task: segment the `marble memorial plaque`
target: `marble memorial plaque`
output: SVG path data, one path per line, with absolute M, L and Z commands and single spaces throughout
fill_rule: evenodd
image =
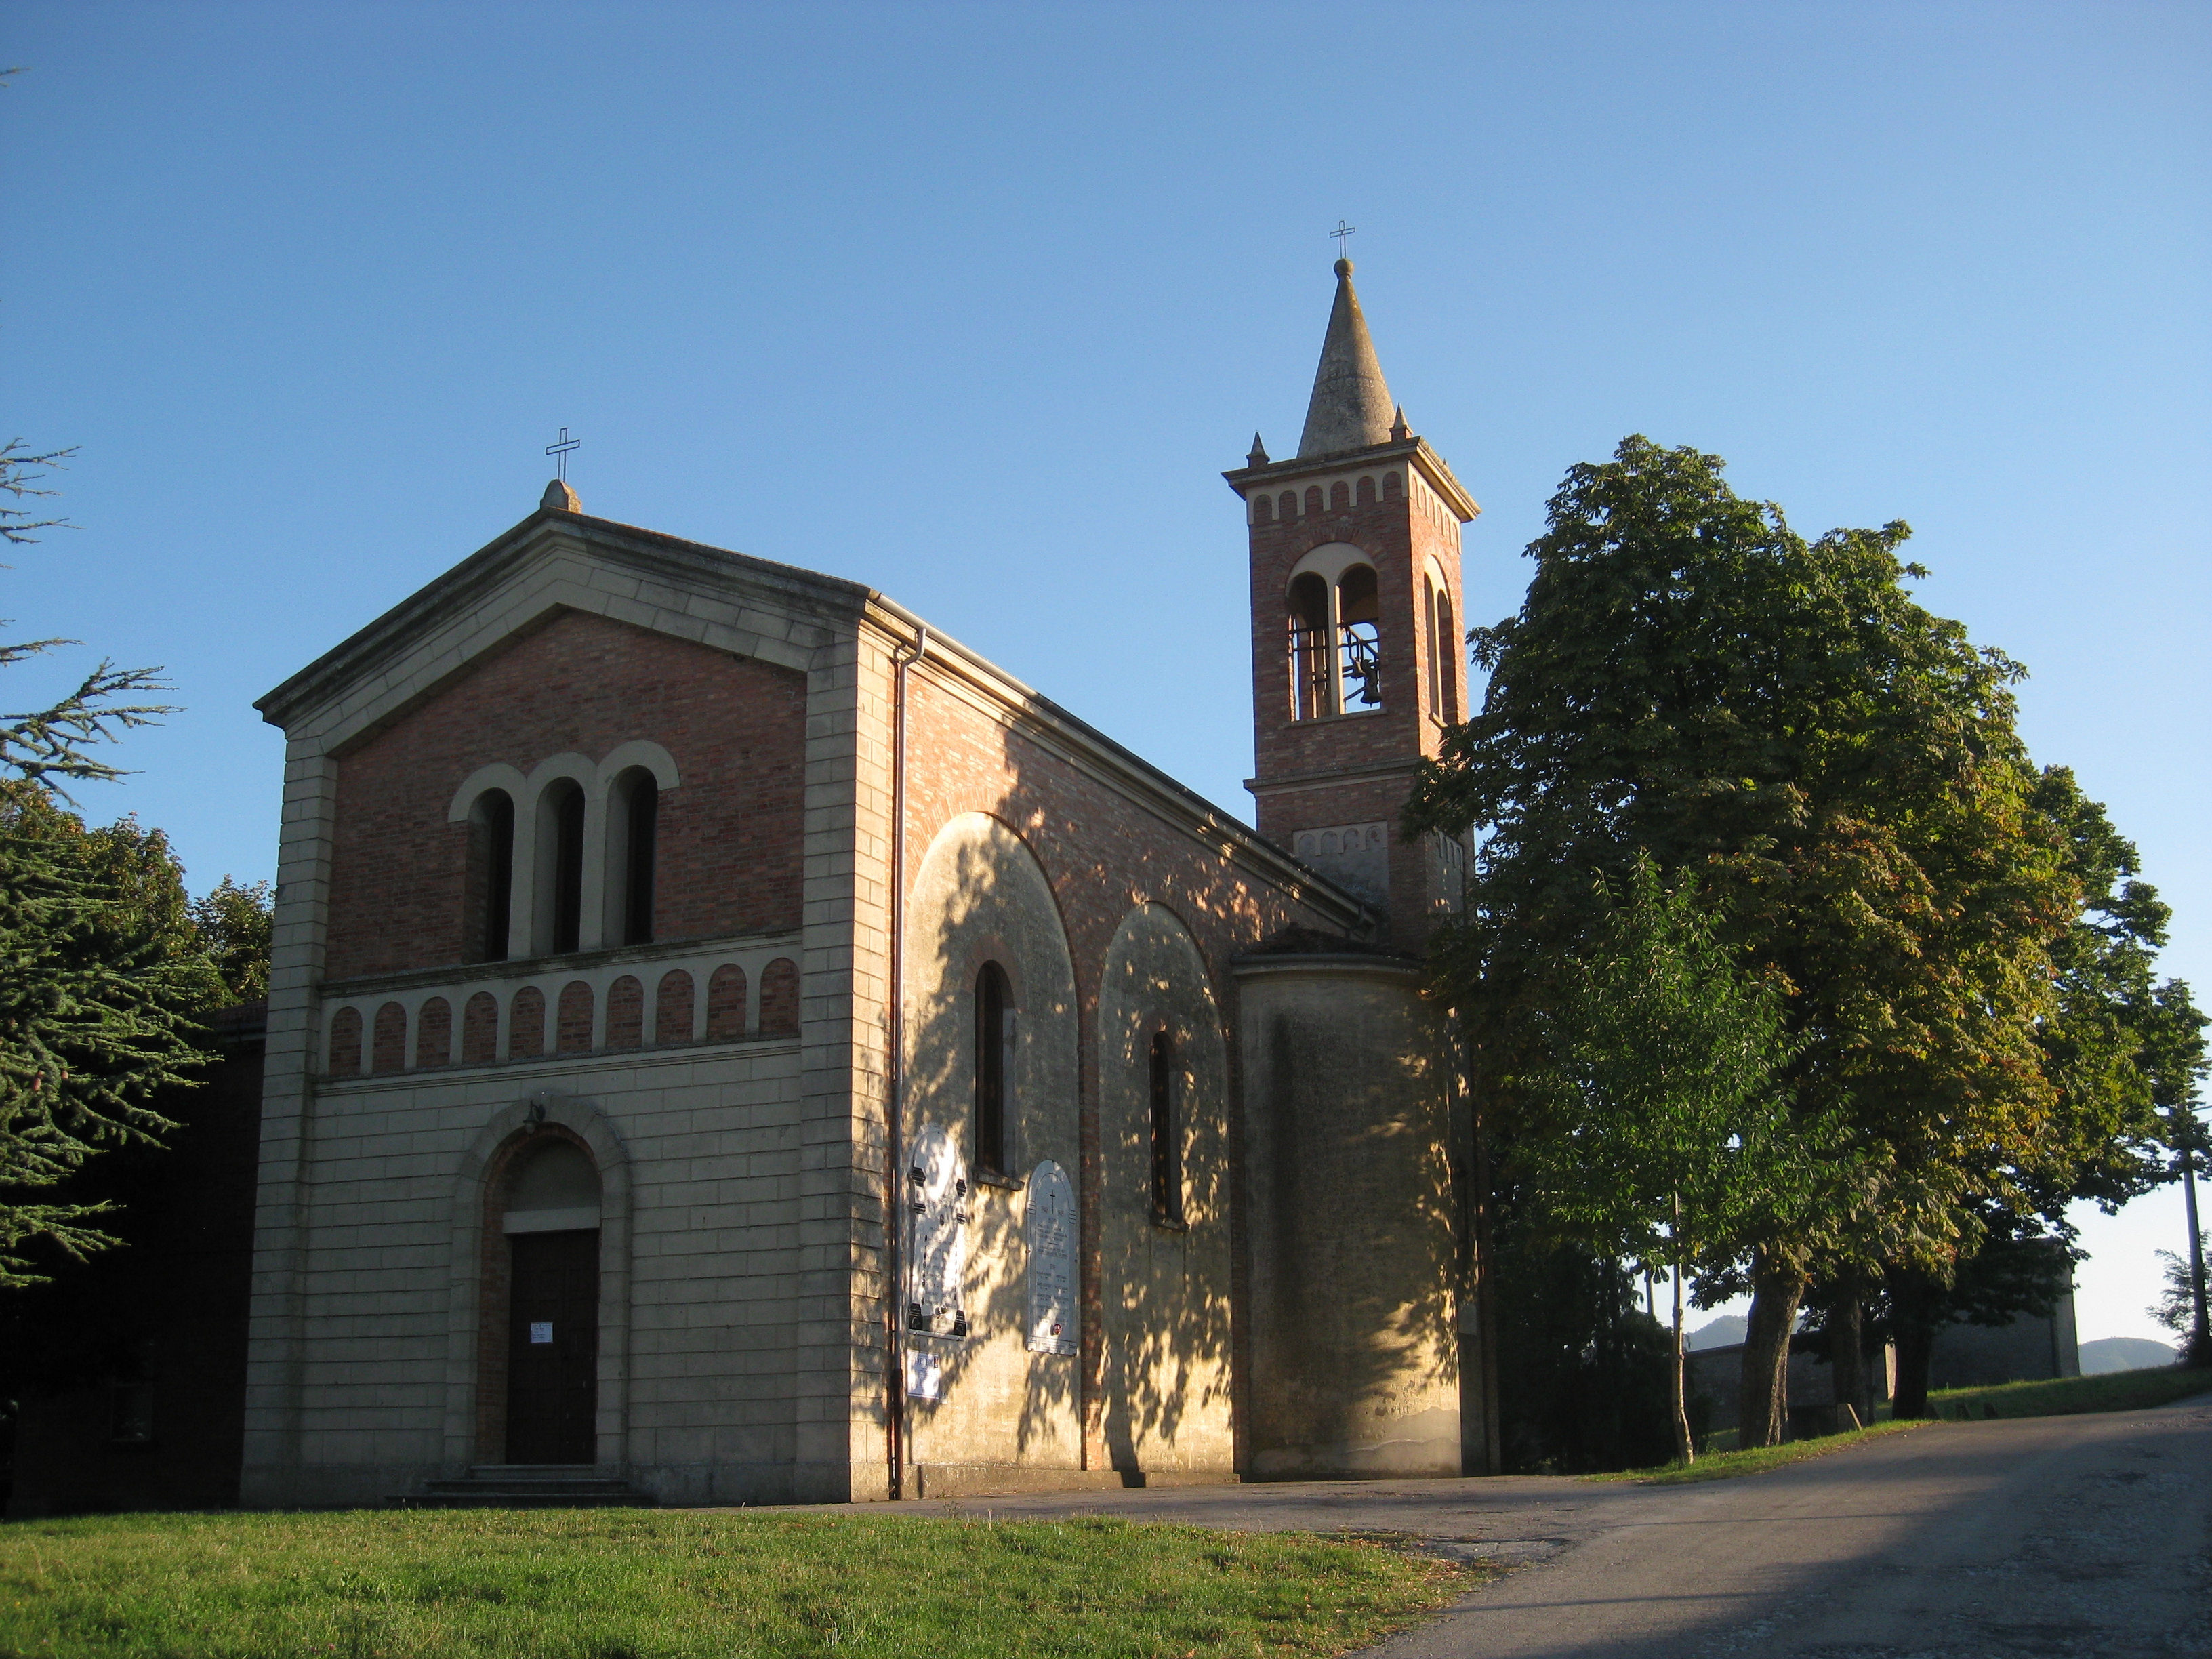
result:
M 1027 1182 L 1024 1217 L 1027 1303 L 1027 1348 L 1032 1352 L 1072 1356 L 1078 1352 L 1078 1324 L 1075 1299 L 1077 1214 L 1072 1184 L 1064 1169 L 1048 1159 L 1037 1165 Z

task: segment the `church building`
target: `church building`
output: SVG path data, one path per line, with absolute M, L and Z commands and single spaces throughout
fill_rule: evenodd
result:
M 1399 832 L 1408 786 L 1465 705 L 1460 535 L 1478 507 L 1391 400 L 1344 260 L 1298 453 L 1226 472 L 1248 527 L 1256 823 L 1241 823 L 887 596 L 856 583 L 592 517 L 559 481 L 535 512 L 291 678 L 258 705 L 288 739 L 253 1271 L 243 1501 L 272 1506 L 502 1501 L 817 1502 L 1255 1479 L 1443 1475 L 1480 1466 L 1473 1267 L 1455 1149 L 1469 1145 L 1463 1069 L 1452 1021 L 1422 994 L 1424 939 L 1462 900 L 1465 847 Z

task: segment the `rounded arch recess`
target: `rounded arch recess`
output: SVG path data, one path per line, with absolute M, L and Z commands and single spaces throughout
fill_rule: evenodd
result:
M 1099 1104 L 1103 1427 L 1113 1467 L 1124 1469 L 1225 1469 L 1233 1467 L 1228 1043 L 1209 966 L 1191 931 L 1168 905 L 1143 900 L 1121 920 L 1106 951 L 1097 1015 Z M 1172 1116 L 1181 1164 L 1182 1212 L 1180 1220 L 1155 1214 L 1152 1187 L 1152 1058 L 1153 1037 L 1164 1031 L 1172 1044 Z
M 487 1199 L 492 1180 L 502 1174 L 512 1153 L 547 1125 L 562 1131 L 589 1153 L 599 1176 L 599 1285 L 597 1442 L 600 1464 L 627 1462 L 632 1201 L 630 1163 L 625 1144 L 613 1122 L 591 1101 L 547 1089 L 495 1110 L 466 1147 L 454 1172 L 449 1243 L 449 1300 L 443 1422 L 443 1462 L 454 1468 L 498 1459 L 477 1455 L 480 1334 L 483 1324 Z

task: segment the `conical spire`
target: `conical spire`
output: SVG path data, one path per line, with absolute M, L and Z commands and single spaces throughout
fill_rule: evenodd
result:
M 1304 459 L 1390 441 L 1394 407 L 1352 281 L 1352 263 L 1341 258 L 1335 263 L 1338 286 L 1297 455 Z

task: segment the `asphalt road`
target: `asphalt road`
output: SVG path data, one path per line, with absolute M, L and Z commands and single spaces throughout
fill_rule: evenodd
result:
M 1674 1488 L 1542 1478 L 1203 1487 L 957 1500 L 913 1510 L 1042 1516 L 1091 1511 L 1243 1529 L 1354 1529 L 1413 1533 L 1442 1553 L 1511 1560 L 1522 1568 L 1473 1593 L 1437 1622 L 1374 1649 L 1375 1659 L 1561 1659 L 1588 1655 L 1673 1659 L 1741 1655 L 1811 1659 L 2022 1659 L 2027 1656 L 2212 1659 L 2212 1396 L 2149 1412 L 1931 1425 L 1761 1475 Z

